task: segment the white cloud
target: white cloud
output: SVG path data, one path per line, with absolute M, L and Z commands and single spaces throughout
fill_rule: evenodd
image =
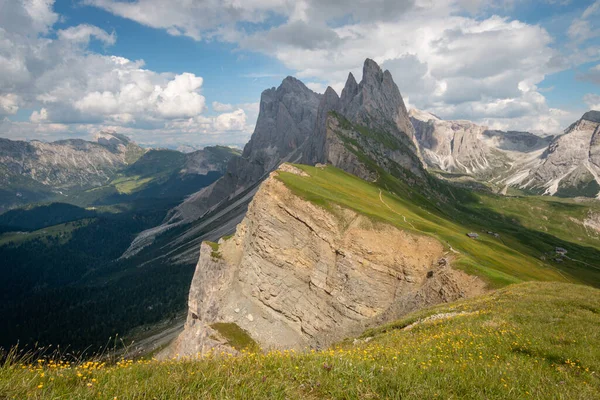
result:
M 209 38 L 236 43 L 242 49 L 262 52 L 277 59 L 319 93 L 329 84 L 340 93 L 349 70 L 360 80 L 362 62 L 369 56 L 391 71 L 406 101 L 415 107 L 427 109 L 447 119 L 469 118 L 515 129 L 548 129 L 554 131 L 571 115 L 549 107 L 538 85 L 548 74 L 600 57 L 600 48 L 589 47 L 564 54 L 557 52 L 551 36 L 540 26 L 496 16 L 487 16 L 490 10 L 512 7 L 512 3 L 493 0 L 320 0 L 211 0 L 201 1 L 179 0 L 83 0 L 88 4 L 151 27 L 165 29 L 169 34 L 201 40 Z M 177 135 L 210 134 L 214 141 L 217 134 L 237 140 L 248 136 L 258 115 L 258 104 L 227 104 L 212 102 L 212 110 L 220 115 L 205 117 L 206 101 L 202 92 L 203 79 L 193 74 L 158 73 L 144 67 L 144 61 L 94 53 L 88 46 L 93 39 L 108 47 L 116 42 L 116 34 L 85 24 L 52 31 L 60 16 L 53 11 L 54 0 L 5 1 L 0 19 L 0 115 L 13 115 L 20 109 L 33 109 L 29 123 L 10 123 L 11 133 L 27 128 L 44 135 L 55 135 L 59 126 L 69 126 L 65 131 L 81 134 L 100 126 L 128 132 L 139 138 L 142 132 L 157 139 L 160 132 L 172 141 Z M 578 41 L 595 34 L 600 1 L 596 1 L 577 19 L 586 23 L 573 27 L 571 36 Z M 266 28 L 273 21 L 285 21 L 277 26 Z
M 315 92 L 320 93 L 324 93 L 327 88 L 328 85 L 322 83 L 316 82 L 307 82 L 306 85 L 307 87 Z
M 589 93 L 591 94 L 586 94 L 584 97 L 584 101 L 588 106 L 591 109 L 600 111 L 600 95 L 596 94 L 593 94 Z
M 105 31 L 95 26 L 84 24 L 81 25 L 73 26 L 63 30 L 59 30 L 57 34 L 60 40 L 71 41 L 69 42 L 75 43 L 88 44 L 91 38 L 93 37 L 102 42 L 108 45 L 116 44 L 116 33 L 109 34 Z
M 600 0 L 597 0 L 587 8 L 586 9 L 582 15 L 582 18 L 586 19 L 587 18 L 591 17 L 596 14 L 600 13 Z
M 12 93 L 7 93 L 9 94 L 0 95 L 0 116 L 16 114 L 19 108 L 19 97 Z
M 107 32 L 95 26 L 85 24 L 68 27 L 57 31 L 55 38 L 46 36 L 60 17 L 52 11 L 54 1 L 22 0 L 4 3 L 0 19 L 3 24 L 0 30 L 0 115 L 13 115 L 20 109 L 32 109 L 29 123 L 21 122 L 9 123 L 10 130 L 2 135 L 16 134 L 23 135 L 25 129 L 30 129 L 31 133 L 47 137 L 57 134 L 57 129 L 63 129 L 63 135 L 74 134 L 86 134 L 89 126 L 114 125 L 121 128 L 155 130 L 168 132 L 167 125 L 169 121 L 194 117 L 202 113 L 206 107 L 206 101 L 201 92 L 204 79 L 190 73 L 175 74 L 169 73 L 158 73 L 145 68 L 142 60 L 134 61 L 123 57 L 97 54 L 87 47 L 93 38 L 108 47 L 116 42 L 116 34 Z
M 592 38 L 600 36 L 600 27 L 598 23 L 598 19 L 596 16 L 600 14 L 600 0 L 597 0 L 587 8 L 580 17 L 573 20 L 567 32 L 570 38 L 578 42 L 583 42 Z
M 30 117 L 30 121 L 33 123 L 40 123 L 48 120 L 48 114 L 46 109 L 41 107 L 40 111 L 33 111 Z
M 227 104 L 221 103 L 217 101 L 213 101 L 212 103 L 212 107 L 214 111 L 218 112 L 222 112 L 229 111 L 233 110 L 233 106 L 231 104 Z
M 234 24 L 239 21 L 256 22 L 264 21 L 273 12 L 283 12 L 290 7 L 286 0 L 249 0 L 245 1 L 233 0 L 206 0 L 202 1 L 176 0 L 167 1 L 159 0 L 138 0 L 134 1 L 104 0 L 85 0 L 85 3 L 104 9 L 116 15 L 134 20 L 146 26 L 164 29 L 170 34 L 176 36 L 185 35 L 197 40 L 215 35 L 222 24 Z
M 542 27 L 494 16 L 484 19 L 475 19 L 462 16 L 449 16 L 438 8 L 419 8 L 403 15 L 400 19 L 392 22 L 361 23 L 332 28 L 339 40 L 316 48 L 282 42 L 255 49 L 274 55 L 289 68 L 298 71 L 299 76 L 309 80 L 315 78 L 339 89 L 349 70 L 360 80 L 362 61 L 370 56 L 391 72 L 402 93 L 415 107 L 427 109 L 449 119 L 462 118 L 480 119 L 485 118 L 520 118 L 526 115 L 544 118 L 551 112 L 536 86 L 548 74 L 563 69 L 558 52 L 552 48 L 552 38 Z M 318 90 L 324 87 L 311 82 L 312 87 Z M 258 37 L 268 37 L 268 33 L 257 33 Z M 254 44 L 254 40 L 241 43 Z
M 246 123 L 246 114 L 242 109 L 238 109 L 230 113 L 225 113 L 220 115 L 216 117 L 214 125 L 217 131 L 241 131 L 245 129 Z

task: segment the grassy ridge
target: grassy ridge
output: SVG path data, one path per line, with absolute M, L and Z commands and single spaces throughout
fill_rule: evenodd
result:
M 531 204 L 529 198 L 510 199 L 508 211 L 500 207 L 501 203 L 498 198 L 484 194 L 471 194 L 476 198 L 465 201 L 457 201 L 451 212 L 443 213 L 403 191 L 402 183 L 390 176 L 382 176 L 378 183 L 368 183 L 333 167 L 319 168 L 297 165 L 311 176 L 306 177 L 279 171 L 278 178 L 298 195 L 327 208 L 332 204 L 338 204 L 378 220 L 395 225 L 401 229 L 435 237 L 448 248 L 457 251 L 455 265 L 484 278 L 493 287 L 500 287 L 508 284 L 531 280 L 577 282 L 600 286 L 600 269 L 595 264 L 600 258 L 598 247 L 584 246 L 571 235 L 574 229 L 582 229 L 580 223 L 572 221 L 573 215 L 582 218 L 584 210 L 577 204 L 546 202 L 538 198 Z M 538 218 L 545 212 L 553 217 L 553 232 L 556 236 L 530 228 L 537 214 Z M 559 263 L 551 257 L 555 246 L 566 247 L 576 257 L 589 265 L 566 259 Z M 541 209 L 526 217 L 524 224 L 515 219 L 521 209 L 533 207 Z M 466 232 L 478 232 L 481 236 L 476 241 L 467 237 Z M 498 238 L 483 232 L 489 230 L 501 234 Z M 598 240 L 588 236 L 584 243 L 588 245 Z M 391 190 L 382 190 L 382 186 Z
M 475 299 L 424 309 L 397 322 L 371 331 L 355 342 L 349 340 L 331 349 L 301 353 L 290 351 L 262 353 L 246 352 L 239 357 L 212 353 L 201 360 L 135 361 L 122 360 L 115 364 L 88 363 L 56 364 L 47 359 L 10 361 L 0 368 L 0 398 L 139 399 L 145 398 L 178 399 L 270 398 L 277 399 L 373 399 L 396 398 L 432 399 L 436 398 L 471 399 L 591 399 L 600 397 L 600 305 L 600 290 L 580 285 L 538 282 L 514 285 Z

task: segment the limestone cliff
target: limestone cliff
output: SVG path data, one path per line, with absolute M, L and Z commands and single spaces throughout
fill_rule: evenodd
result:
M 414 129 L 399 90 L 389 71 L 383 71 L 372 59 L 366 59 L 363 66 L 363 76 L 358 84 L 351 72 L 340 96 L 329 86 L 320 102 L 314 131 L 309 145 L 302 159 L 304 164 L 328 163 L 367 180 L 376 179 L 377 175 L 361 158 L 367 157 L 377 166 L 396 175 L 409 171 L 412 176 L 423 178 L 424 173 Z
M 246 215 L 233 237 L 219 240 L 218 245 L 202 244 L 198 263 L 189 294 L 189 309 L 185 329 L 166 352 L 171 355 L 192 355 L 214 349 L 228 349 L 228 344 L 214 324 L 221 322 L 235 324 L 246 331 L 263 349 L 321 347 L 360 331 L 369 326 L 393 319 L 426 305 L 450 301 L 482 292 L 485 285 L 478 279 L 450 267 L 443 246 L 435 239 L 406 232 L 337 206 L 325 209 L 294 194 L 278 179 L 276 170 L 262 184 L 250 205 Z M 300 174 L 305 172 L 284 163 L 281 168 L 289 172 Z
M 541 155 L 551 141 L 553 137 L 542 137 L 526 132 L 522 132 L 491 130 L 487 127 L 465 120 L 443 120 L 433 114 L 411 108 L 410 115 L 424 160 L 428 167 L 449 172 L 470 174 L 480 178 L 499 178 L 504 175 L 511 176 L 517 171 L 521 170 Z
M 193 227 L 173 241 L 174 247 L 185 244 L 192 238 L 198 238 L 198 232 L 209 238 L 221 236 L 241 221 L 248 203 L 256 191 L 260 182 L 284 161 L 298 162 L 308 144 L 315 125 L 319 103 L 322 96 L 310 90 L 300 81 L 292 77 L 286 77 L 278 88 L 269 88 L 261 94 L 260 109 L 255 129 L 250 140 L 244 148 L 242 156 L 231 159 L 223 176 L 211 185 L 191 195 L 182 203 L 170 211 L 164 222 L 160 225 L 140 233 L 123 256 L 129 257 L 138 253 L 154 242 L 157 237 L 167 231 L 175 228 L 188 226 L 203 218 L 207 220 L 217 217 L 223 221 L 215 232 L 202 226 L 195 231 Z M 185 259 L 198 258 L 195 250 L 193 255 L 186 254 Z
M 513 183 L 525 188 L 542 190 L 544 194 L 570 196 L 581 195 L 600 198 L 600 111 L 589 111 L 579 120 L 566 129 L 564 134 L 552 141 L 540 159 L 540 164 L 536 167 L 529 170 Z

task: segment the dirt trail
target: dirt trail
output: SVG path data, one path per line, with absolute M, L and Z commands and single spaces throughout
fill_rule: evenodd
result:
M 407 220 L 405 216 L 403 214 L 399 213 L 391 208 L 383 199 L 382 196 L 382 191 L 383 190 L 379 189 L 379 198 L 382 203 L 391 211 L 396 214 L 401 216 L 403 219 L 405 223 L 409 224 L 412 228 L 416 230 L 415 226 Z

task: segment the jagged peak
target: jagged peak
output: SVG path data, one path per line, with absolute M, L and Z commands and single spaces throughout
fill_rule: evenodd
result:
M 410 117 L 421 121 L 426 122 L 430 120 L 434 120 L 438 121 L 442 119 L 433 114 L 429 112 L 422 110 L 417 109 L 412 107 L 409 111 L 409 115 Z
M 339 97 L 336 91 L 330 86 L 328 86 L 323 95 L 324 98 L 329 99 L 339 99 Z
M 113 130 L 107 129 L 106 130 L 102 130 L 98 132 L 94 135 L 94 141 L 100 144 L 110 146 L 115 146 L 120 144 L 125 145 L 132 142 L 130 138 L 122 134 L 120 134 Z
M 280 85 L 277 89 L 277 91 L 283 91 L 287 93 L 292 92 L 314 92 L 306 86 L 303 82 L 292 76 L 287 76 Z
M 362 82 L 367 82 L 371 80 L 376 80 L 381 81 L 383 77 L 383 72 L 381 68 L 374 60 L 367 58 L 364 63 L 363 68 L 363 73 Z
M 590 121 L 591 122 L 600 123 L 600 111 L 592 110 L 590 110 L 583 115 L 581 119 L 584 120 Z
M 350 72 L 347 79 L 346 83 L 342 91 L 341 96 L 342 102 L 346 103 L 350 101 L 359 91 L 359 86 L 353 74 Z

